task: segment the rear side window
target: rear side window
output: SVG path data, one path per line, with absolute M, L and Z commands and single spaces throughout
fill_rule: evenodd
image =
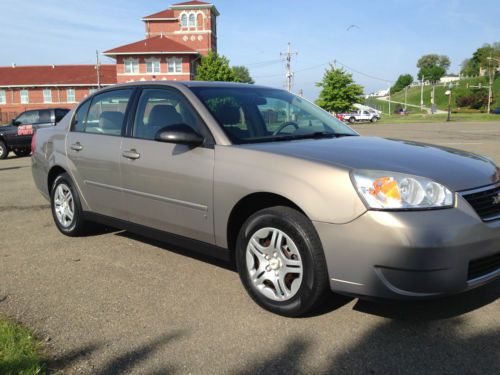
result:
M 90 105 L 90 100 L 89 100 L 85 102 L 77 109 L 73 122 L 72 130 L 78 132 L 84 132 L 85 128 L 85 121 Z
M 121 135 L 122 128 L 125 116 L 126 109 L 132 95 L 133 90 L 129 89 L 111 91 L 96 95 L 92 99 L 90 105 L 86 103 L 80 107 L 75 117 L 74 130 L 89 133 L 109 135 Z M 88 111 L 84 108 L 88 106 Z
M 39 113 L 38 123 L 49 123 L 53 120 L 51 120 L 52 112 L 51 110 L 40 110 Z

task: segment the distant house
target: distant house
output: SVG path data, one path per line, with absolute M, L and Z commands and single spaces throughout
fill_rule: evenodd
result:
M 449 74 L 442 77 L 441 77 L 439 82 L 444 84 L 453 82 L 458 81 L 462 78 L 458 75 L 454 74 Z
M 64 107 L 71 108 L 99 87 L 124 82 L 155 80 L 192 80 L 201 57 L 213 50 L 217 51 L 217 35 L 216 18 L 220 14 L 212 3 L 200 1 L 188 1 L 172 5 L 170 8 L 142 18 L 145 26 L 145 39 L 108 50 L 103 54 L 116 60 L 116 64 L 100 65 L 98 78 L 96 65 L 62 65 L 40 66 L 20 66 L 0 67 L 0 119 L 10 118 L 21 111 L 35 108 Z

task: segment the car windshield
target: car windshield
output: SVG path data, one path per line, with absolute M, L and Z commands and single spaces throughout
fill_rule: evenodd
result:
M 308 101 L 282 90 L 250 87 L 246 88 L 242 87 L 195 87 L 191 89 L 208 108 L 231 141 L 235 144 L 294 140 L 309 138 L 329 138 L 345 136 L 354 136 L 358 134 L 331 115 Z

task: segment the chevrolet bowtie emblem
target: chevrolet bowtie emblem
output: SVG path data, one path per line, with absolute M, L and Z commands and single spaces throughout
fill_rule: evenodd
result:
M 495 196 L 493 196 L 492 204 L 496 205 L 499 204 L 500 204 L 500 193 L 499 193 Z

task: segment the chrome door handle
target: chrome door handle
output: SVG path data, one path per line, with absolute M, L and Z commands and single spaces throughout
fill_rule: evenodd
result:
M 80 151 L 84 148 L 83 147 L 79 142 L 75 142 L 77 143 L 71 145 L 70 148 L 75 151 Z
M 134 149 L 128 151 L 124 151 L 122 154 L 123 157 L 133 160 L 139 159 L 140 158 L 140 154 Z

